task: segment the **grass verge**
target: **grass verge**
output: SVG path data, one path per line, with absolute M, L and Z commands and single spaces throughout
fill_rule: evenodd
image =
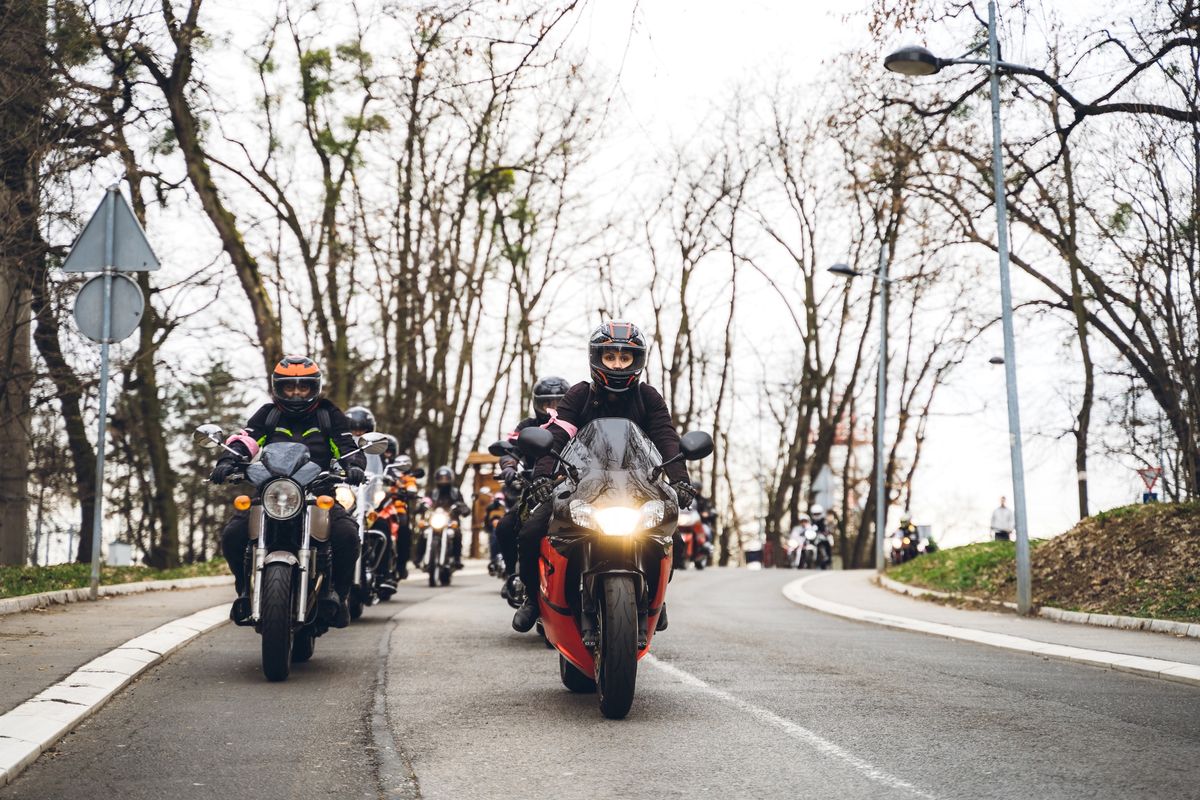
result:
M 1200 622 L 1200 503 L 1127 506 L 1096 514 L 1054 539 L 1032 542 L 1031 570 L 1033 603 L 1079 611 Z M 1015 544 L 1007 542 L 985 542 L 927 554 L 888 571 L 888 577 L 916 586 L 1010 603 L 1015 600 Z
M 90 583 L 90 564 L 60 564 L 42 567 L 22 566 L 0 566 L 0 598 L 5 598 L 66 589 L 87 587 Z M 101 584 L 118 584 L 144 581 L 228 575 L 229 571 L 223 559 L 215 560 L 163 570 L 140 566 L 117 567 L 101 565 Z

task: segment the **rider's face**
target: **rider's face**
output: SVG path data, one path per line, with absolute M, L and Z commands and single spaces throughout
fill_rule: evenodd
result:
M 602 357 L 602 361 L 605 367 L 616 370 L 627 370 L 634 364 L 634 357 L 632 353 L 625 351 L 609 349 L 603 352 Z
M 307 399 L 311 397 L 312 393 L 312 388 L 309 384 L 291 383 L 283 385 L 283 393 L 286 399 Z

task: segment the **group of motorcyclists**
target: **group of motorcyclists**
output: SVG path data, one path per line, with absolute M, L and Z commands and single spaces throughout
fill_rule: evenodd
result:
M 414 542 L 414 529 L 445 516 L 446 570 L 462 568 L 462 537 L 458 521 L 470 513 L 451 466 L 439 466 L 433 473 L 429 492 L 423 496 L 418 485 L 425 474 L 392 436 L 385 435 L 387 446 L 381 455 L 366 455 L 357 447 L 362 436 L 376 432 L 376 416 L 363 405 L 343 411 L 322 395 L 322 372 L 312 357 L 292 355 L 279 360 L 270 377 L 271 402 L 259 407 L 242 429 L 229 436 L 209 479 L 219 485 L 239 473 L 265 446 L 286 441 L 306 445 L 309 459 L 328 474 L 311 489 L 338 498 L 329 511 L 328 541 L 317 546 L 317 558 L 328 558 L 331 580 L 321 588 L 331 627 L 346 627 L 361 610 L 360 591 L 386 601 L 408 575 L 408 566 L 427 567 L 440 553 L 430 551 L 433 535 Z M 690 480 L 680 454 L 680 438 L 661 393 L 641 380 L 648 352 L 646 340 L 636 325 L 628 322 L 606 322 L 594 330 L 587 345 L 590 380 L 572 384 L 560 377 L 543 377 L 532 386 L 532 415 L 518 422 L 509 438 L 513 442 L 524 428 L 539 427 L 553 434 L 553 452 L 561 451 L 581 427 L 596 418 L 622 418 L 632 421 L 651 439 L 665 463 L 663 471 L 681 510 L 697 502 L 699 525 L 676 535 L 677 548 L 685 548 L 689 558 L 709 559 L 714 511 L 700 495 L 701 484 Z M 546 535 L 556 464 L 553 456 L 527 457 L 513 451 L 500 457 L 496 472 L 503 488 L 493 496 L 484 513 L 484 528 L 492 545 L 489 571 L 506 578 L 502 592 L 516 608 L 513 628 L 528 632 L 538 617 L 536 594 L 523 589 L 536 586 L 540 540 Z M 234 576 L 237 595 L 230 618 L 244 624 L 251 613 L 253 539 L 249 511 L 239 508 L 225 525 L 221 548 Z M 365 533 L 380 532 L 381 552 L 369 559 Z M 366 560 L 373 586 L 361 588 Z M 657 630 L 667 628 L 665 606 L 658 619 Z

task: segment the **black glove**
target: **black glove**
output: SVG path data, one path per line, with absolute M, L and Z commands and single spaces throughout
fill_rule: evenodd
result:
M 213 469 L 209 477 L 210 482 L 216 485 L 220 485 L 224 483 L 232 473 L 236 471 L 237 467 L 235 463 L 228 461 L 219 461 Z
M 553 491 L 553 482 L 551 478 L 544 476 L 532 479 L 526 490 L 526 496 L 527 502 L 530 506 L 539 505 L 547 501 L 551 498 Z
M 358 485 L 364 482 L 366 478 L 366 475 L 363 469 L 355 466 L 351 466 L 346 469 L 346 482 L 351 485 Z
M 676 482 L 671 484 L 677 495 L 677 504 L 680 509 L 686 509 L 691 506 L 696 496 L 696 492 L 689 482 L 685 480 Z
M 517 475 L 517 469 L 510 467 L 503 469 L 500 473 L 500 479 L 506 484 L 511 484 L 515 479 Z

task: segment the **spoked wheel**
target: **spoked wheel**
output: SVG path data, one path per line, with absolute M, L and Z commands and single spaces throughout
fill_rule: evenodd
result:
M 597 689 L 596 682 L 588 677 L 560 653 L 559 655 L 560 677 L 564 686 L 573 693 L 594 693 Z
M 637 671 L 637 604 L 633 578 L 626 575 L 617 575 L 604 578 L 603 597 L 601 607 L 599 646 L 596 658 L 596 670 L 600 709 L 605 718 L 622 719 L 628 714 L 634 697 Z
M 292 648 L 291 659 L 293 663 L 301 663 L 306 662 L 312 658 L 315 648 L 316 635 L 312 627 L 308 626 L 299 631 L 294 637 Z
M 266 566 L 263 575 L 260 630 L 261 634 L 262 666 L 265 677 L 271 681 L 283 681 L 289 677 L 293 641 L 292 618 L 292 565 L 285 563 L 273 563 Z

